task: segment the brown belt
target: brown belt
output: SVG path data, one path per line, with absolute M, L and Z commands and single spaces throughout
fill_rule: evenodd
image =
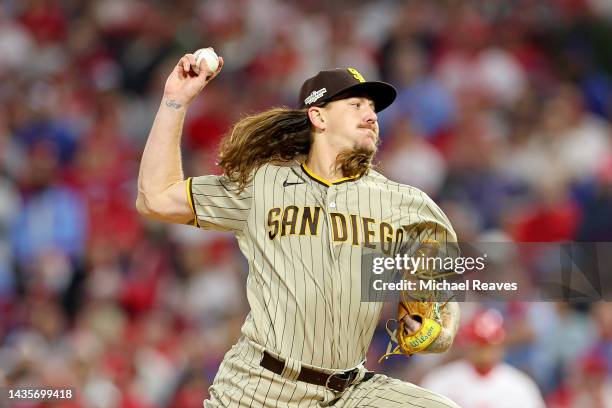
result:
M 326 387 L 337 392 L 342 392 L 353 383 L 359 372 L 357 368 L 344 372 L 331 374 L 304 367 L 302 367 L 296 380 Z M 284 368 L 285 362 L 276 358 L 265 350 L 260 365 L 276 374 L 281 374 Z M 367 372 L 362 381 L 367 381 L 374 376 L 374 372 Z

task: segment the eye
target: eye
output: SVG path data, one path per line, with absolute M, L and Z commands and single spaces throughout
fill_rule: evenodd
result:
M 361 107 L 361 103 L 359 102 L 353 102 L 349 104 L 352 106 L 354 106 L 359 109 Z

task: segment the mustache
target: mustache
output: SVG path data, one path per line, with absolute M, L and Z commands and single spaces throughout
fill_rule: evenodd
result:
M 376 125 L 359 125 L 358 128 L 369 129 L 375 132 L 376 132 L 377 128 Z

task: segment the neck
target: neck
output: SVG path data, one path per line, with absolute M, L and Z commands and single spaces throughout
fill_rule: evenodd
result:
M 478 364 L 472 363 L 472 365 L 474 369 L 478 375 L 483 377 L 487 376 L 492 372 L 496 365 L 497 364 Z
M 336 161 L 339 152 L 338 152 L 330 146 L 322 146 L 316 143 L 312 145 L 305 164 L 313 172 L 319 176 L 327 180 L 333 181 L 344 177 L 339 168 L 337 168 Z

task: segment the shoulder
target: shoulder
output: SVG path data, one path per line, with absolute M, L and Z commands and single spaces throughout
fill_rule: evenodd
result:
M 253 178 L 259 180 L 268 180 L 271 178 L 283 177 L 295 172 L 299 168 L 299 164 L 283 164 L 265 163 L 259 167 L 254 171 Z
M 545 407 L 540 391 L 535 382 L 528 374 L 506 363 L 501 363 L 498 368 L 500 373 L 502 374 L 502 379 L 505 384 L 512 387 L 513 390 L 517 393 L 515 398 L 522 398 L 524 403 L 532 403 L 536 402 L 537 404 L 532 406 L 538 406 Z
M 394 202 L 400 210 L 403 221 L 409 224 L 413 224 L 421 226 L 435 226 L 436 230 L 440 226 L 450 234 L 446 239 L 453 242 L 457 240 L 456 235 L 448 218 L 443 211 L 428 194 L 416 187 L 396 182 L 389 179 L 377 171 L 371 170 L 367 175 L 362 178 L 364 180 L 363 185 L 370 189 L 377 189 L 391 195 L 390 202 Z
M 514 367 L 507 363 L 504 362 L 499 364 L 498 370 L 507 380 L 512 381 L 516 384 L 521 384 L 525 387 L 536 387 L 534 382 L 529 375 L 519 369 Z
M 375 170 L 370 170 L 367 175 L 363 176 L 362 180 L 370 186 L 376 186 L 381 189 L 408 195 L 419 195 L 428 196 L 421 190 L 415 187 L 410 185 L 404 184 L 391 180 L 385 176 L 381 173 Z
M 370 170 L 366 175 L 361 178 L 364 182 L 377 185 L 379 188 L 391 191 L 403 192 L 413 192 L 420 191 L 418 188 L 404 184 L 389 179 L 384 175 L 375 170 Z

